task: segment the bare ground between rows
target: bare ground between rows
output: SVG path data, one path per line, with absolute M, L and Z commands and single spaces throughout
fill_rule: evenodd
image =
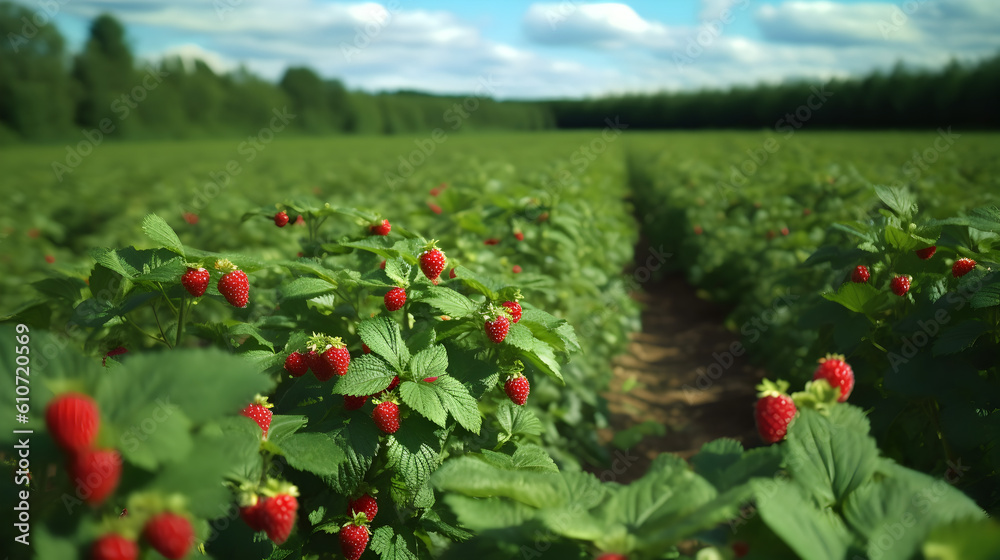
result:
M 662 435 L 648 435 L 628 449 L 612 451 L 613 460 L 604 478 L 626 483 L 642 476 L 653 459 L 662 452 L 675 453 L 687 458 L 695 454 L 705 442 L 724 437 L 737 439 L 747 447 L 759 444 L 753 420 L 754 387 L 764 375 L 763 371 L 749 365 L 746 355 L 735 357 L 729 351 L 740 336 L 724 328 L 726 310 L 714 304 L 697 298 L 695 289 L 677 274 L 646 284 L 645 290 L 633 293 L 632 297 L 642 305 L 642 331 L 632 334 L 627 353 L 613 361 L 613 379 L 605 396 L 609 403 L 610 427 L 599 431 L 602 443 L 610 446 L 615 434 L 646 422 L 654 422 L 666 428 Z M 712 353 L 720 357 L 724 365 L 731 356 L 734 362 L 729 367 L 709 368 L 717 360 Z

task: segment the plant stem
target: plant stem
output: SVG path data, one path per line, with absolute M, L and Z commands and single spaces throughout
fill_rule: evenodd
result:
M 168 341 L 163 330 L 157 313 L 155 304 L 154 303 L 152 310 L 155 319 L 162 339 L 162 342 L 168 346 L 168 348 L 173 348 L 171 344 Z
M 187 304 L 186 297 L 182 295 L 179 306 L 176 338 L 174 346 L 180 346 L 182 340 L 182 336 L 185 318 L 185 313 Z
M 136 324 L 133 320 L 130 319 L 126 316 L 122 316 L 124 321 L 125 320 L 135 329 L 142 334 L 158 342 L 163 343 L 168 345 L 165 340 L 147 332 Z

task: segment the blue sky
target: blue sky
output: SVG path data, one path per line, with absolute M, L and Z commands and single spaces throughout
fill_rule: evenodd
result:
M 901 60 L 913 66 L 938 67 L 952 58 L 970 62 L 1000 52 L 1000 13 L 994 0 L 640 0 L 628 2 L 584 2 L 579 0 L 478 2 L 451 0 L 389 0 L 381 2 L 339 2 L 327 0 L 145 0 L 55 0 L 61 6 L 53 21 L 76 50 L 84 43 L 90 19 L 105 10 L 125 22 L 133 49 L 142 59 L 155 60 L 166 55 L 202 59 L 221 73 L 243 64 L 268 79 L 278 79 L 289 65 L 308 65 L 326 77 L 338 77 L 351 88 L 371 90 L 414 89 L 443 93 L 468 93 L 489 82 L 489 93 L 502 98 L 586 97 L 620 93 L 722 87 L 805 78 L 824 79 L 886 69 Z M 43 2 L 21 0 L 26 6 L 42 11 Z

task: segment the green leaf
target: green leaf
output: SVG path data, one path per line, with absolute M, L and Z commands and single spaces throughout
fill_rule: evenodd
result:
M 437 286 L 431 286 L 426 291 L 426 295 L 415 300 L 429 304 L 443 314 L 449 316 L 454 319 L 459 319 L 472 315 L 477 310 L 478 306 L 471 300 L 465 296 L 449 288 Z
M 280 446 L 289 465 L 298 470 L 310 472 L 321 476 L 332 475 L 337 472 L 339 463 L 345 460 L 346 456 L 334 438 L 325 433 L 311 432 L 298 432 L 285 439 Z
M 979 337 L 989 331 L 989 327 L 985 322 L 977 320 L 968 320 L 960 323 L 942 331 L 934 343 L 933 348 L 933 355 L 936 356 L 955 354 L 972 346 Z
M 334 465 L 336 473 L 322 477 L 325 483 L 331 487 L 335 492 L 346 495 L 355 492 L 358 486 L 365 478 L 379 449 L 379 438 L 381 434 L 369 417 L 361 419 L 352 419 L 350 424 L 327 433 L 331 437 L 335 438 L 346 457 L 344 461 Z
M 471 289 L 484 295 L 489 300 L 497 300 L 498 296 L 493 288 L 489 287 L 486 280 L 479 277 L 472 271 L 462 266 L 455 267 L 456 279 Z
M 428 383 L 408 381 L 404 381 L 400 384 L 399 391 L 403 402 L 429 420 L 442 427 L 446 427 L 447 414 L 438 396 L 438 392 L 435 387 L 436 383 Z
M 282 298 L 287 300 L 308 299 L 333 292 L 337 286 L 321 278 L 305 277 L 300 277 L 282 286 L 280 290 Z
M 789 428 L 787 441 L 784 451 L 785 460 L 796 483 L 815 497 L 820 504 L 831 505 L 841 502 L 849 493 L 867 481 L 873 474 L 877 465 L 878 450 L 873 439 L 853 429 L 847 429 L 831 423 L 828 419 L 815 410 L 802 409 Z
M 564 503 L 567 497 L 564 493 L 560 475 L 550 472 L 541 472 L 533 470 L 511 470 L 501 468 L 470 455 L 447 461 L 434 474 L 434 484 L 439 490 L 460 493 L 470 497 L 486 498 L 493 497 L 509 498 L 536 508 L 555 506 Z
M 451 376 L 443 375 L 433 382 L 429 383 L 420 382 L 419 385 L 430 385 L 436 392 L 441 404 L 456 420 L 462 427 L 476 434 L 480 433 L 482 419 L 477 402 L 462 383 Z
M 516 469 L 537 471 L 540 472 L 560 472 L 555 463 L 546 451 L 542 448 L 533 444 L 521 444 L 512 456 L 512 464 Z
M 358 326 L 358 333 L 373 353 L 382 356 L 399 374 L 403 372 L 410 360 L 410 353 L 401 336 L 398 324 L 384 315 L 362 321 Z
M 116 252 L 106 248 L 95 248 L 90 250 L 90 256 L 100 265 L 128 279 L 134 278 L 138 271 L 122 262 L 119 258 Z
M 387 526 L 383 526 L 373 530 L 368 548 L 380 556 L 382 560 L 417 560 L 418 557 L 412 552 L 402 535 L 395 534 L 392 528 Z
M 918 241 L 907 233 L 894 226 L 886 226 L 884 235 L 887 243 L 891 246 L 902 251 L 909 251 L 917 247 Z
M 716 489 L 704 479 L 690 470 L 686 462 L 678 456 L 670 454 L 661 454 L 654 461 L 645 475 L 640 479 L 618 489 L 607 502 L 604 513 L 609 522 L 616 521 L 631 527 L 640 527 L 648 524 L 649 527 L 660 527 L 681 520 L 686 513 L 714 499 L 717 494 Z
M 521 527 L 535 516 L 536 510 L 528 505 L 498 498 L 488 498 L 482 499 L 472 498 L 457 494 L 446 494 L 443 500 L 453 511 L 463 526 L 475 531 L 484 531 L 509 527 Z
M 840 304 L 852 311 L 860 313 L 868 313 L 872 307 L 872 303 L 879 295 L 879 291 L 867 283 L 858 283 L 850 282 L 842 285 L 835 294 L 827 293 L 821 295 L 826 299 Z
M 503 400 L 496 411 L 498 421 L 503 431 L 510 436 L 519 435 L 539 435 L 543 433 L 543 426 L 533 411 L 529 408 L 518 406 L 508 400 Z
M 139 409 L 133 409 L 130 414 L 116 417 L 113 423 L 109 422 L 116 435 L 117 447 L 125 460 L 147 470 L 154 471 L 161 463 L 173 461 L 186 456 L 190 453 L 193 443 L 190 435 L 191 421 L 177 408 L 164 399 Z
M 398 286 L 407 287 L 409 284 L 408 277 L 412 268 L 411 265 L 405 263 L 402 259 L 394 258 L 386 260 L 386 265 L 384 271 L 387 276 Z
M 371 395 L 384 390 L 392 381 L 395 375 L 388 367 L 387 363 L 377 356 L 370 353 L 351 359 L 347 374 L 339 378 L 334 388 L 336 394 L 359 396 Z
M 755 481 L 758 510 L 765 523 L 801 558 L 820 560 L 843 560 L 853 539 L 850 533 L 839 517 L 829 511 L 825 512 L 818 510 L 802 493 L 798 486 L 785 479 Z
M 994 283 L 983 287 L 972 295 L 969 301 L 972 308 L 977 309 L 996 306 L 1000 305 L 1000 283 Z
M 386 455 L 389 468 L 394 469 L 401 478 L 412 496 L 428 482 L 439 462 L 440 439 L 434 432 L 434 425 L 418 417 L 407 417 L 405 428 L 386 438 Z
M 440 376 L 445 374 L 448 367 L 448 356 L 444 346 L 436 345 L 421 351 L 412 357 L 410 364 L 410 370 L 416 380 L 421 380 L 428 377 Z
M 174 230 L 161 218 L 155 214 L 147 214 L 142 221 L 142 228 L 145 234 L 152 240 L 167 249 L 182 256 L 185 256 L 183 245 Z
M 229 327 L 228 334 L 230 341 L 244 337 L 251 337 L 262 345 L 270 350 L 273 355 L 274 350 L 274 346 L 255 325 L 249 323 L 239 322 Z
M 876 186 L 875 189 L 876 194 L 880 200 L 898 216 L 903 220 L 908 220 L 917 210 L 917 205 L 912 195 L 905 189 L 880 186 Z

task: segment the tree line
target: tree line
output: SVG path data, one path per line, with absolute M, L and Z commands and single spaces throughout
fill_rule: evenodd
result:
M 939 71 L 914 71 L 899 65 L 891 73 L 834 81 L 821 86 L 805 82 L 707 91 L 620 96 L 581 100 L 495 101 L 487 89 L 464 96 L 441 96 L 411 91 L 372 93 L 348 90 L 338 79 L 325 79 L 307 67 L 289 67 L 277 83 L 262 79 L 243 67 L 220 75 L 203 62 L 168 57 L 152 65 L 139 65 L 127 44 L 125 28 L 110 14 L 94 18 L 87 41 L 80 53 L 68 54 L 64 37 L 41 13 L 11 2 L 0 0 L 0 141 L 51 141 L 78 135 L 80 129 L 111 130 L 110 138 L 183 138 L 252 133 L 269 121 L 274 110 L 286 107 L 297 116 L 290 126 L 302 134 L 364 133 L 369 134 L 423 133 L 434 128 L 453 130 L 601 128 L 607 118 L 617 116 L 631 128 L 742 128 L 779 127 L 779 121 L 801 123 L 807 111 L 809 127 L 888 128 L 955 126 L 996 127 L 1000 120 L 995 100 L 1000 98 L 1000 55 L 971 66 L 954 62 Z

